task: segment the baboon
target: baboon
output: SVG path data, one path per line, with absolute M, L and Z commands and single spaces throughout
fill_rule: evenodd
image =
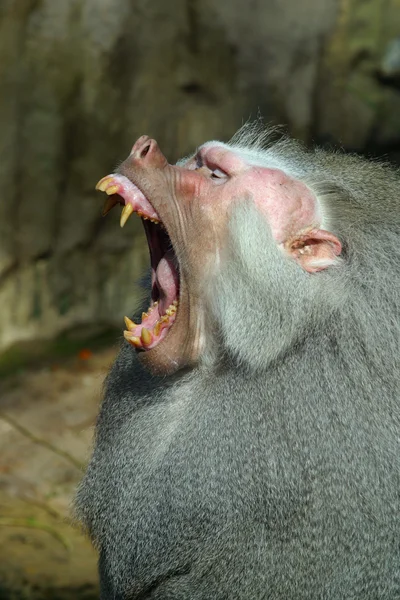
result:
M 150 250 L 151 280 L 147 309 L 140 318 L 126 318 L 125 341 L 107 379 L 97 426 L 93 456 L 76 497 L 77 513 L 98 549 L 102 599 L 213 600 L 389 600 L 400 599 L 400 404 L 399 391 L 400 297 L 400 175 L 394 167 L 343 153 L 307 148 L 285 136 L 275 139 L 269 130 L 248 124 L 228 144 L 212 140 L 175 165 L 169 164 L 155 140 L 143 135 L 115 173 L 102 179 L 97 187 L 108 194 L 105 213 L 115 204 L 124 204 L 121 225 L 135 212 L 142 218 Z

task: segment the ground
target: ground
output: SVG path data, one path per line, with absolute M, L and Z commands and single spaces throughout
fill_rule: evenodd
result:
M 74 357 L 57 364 L 49 363 L 30 370 L 23 370 L 0 381 L 0 600 L 89 599 L 98 597 L 95 551 L 71 518 L 71 504 L 75 489 L 90 454 L 94 423 L 100 399 L 103 380 L 115 355 L 114 348 L 93 352 L 83 349 Z

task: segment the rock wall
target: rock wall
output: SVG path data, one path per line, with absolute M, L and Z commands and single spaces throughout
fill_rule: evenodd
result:
M 400 0 L 202 0 L 55 0 L 1 0 L 0 11 L 0 352 L 18 341 L 49 338 L 68 328 L 120 323 L 124 313 L 130 312 L 138 292 L 134 282 L 148 260 L 139 222 L 133 219 L 120 231 L 118 210 L 101 219 L 102 196 L 94 191 L 94 184 L 128 154 L 133 141 L 143 132 L 156 137 L 171 160 L 190 152 L 196 145 L 209 138 L 228 138 L 246 118 L 262 113 L 267 121 L 286 122 L 291 132 L 307 141 L 337 141 L 350 149 L 387 151 L 400 145 L 400 94 L 397 80 L 381 66 L 397 62 L 387 54 L 400 32 Z

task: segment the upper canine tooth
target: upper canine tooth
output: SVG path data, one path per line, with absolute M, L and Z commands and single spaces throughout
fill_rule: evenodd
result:
M 135 328 L 137 327 L 136 323 L 134 322 L 126 316 L 125 315 L 124 319 L 126 326 L 129 331 L 131 331 Z
M 130 204 L 126 204 L 123 209 L 121 216 L 120 223 L 121 228 L 124 227 L 125 224 L 128 219 L 134 211 L 133 206 Z
M 120 203 L 115 198 L 111 197 L 110 197 L 108 198 L 107 198 L 104 204 L 102 214 L 104 217 L 116 204 Z
M 113 185 L 106 188 L 105 191 L 107 195 L 112 195 L 116 193 L 119 189 L 119 185 Z

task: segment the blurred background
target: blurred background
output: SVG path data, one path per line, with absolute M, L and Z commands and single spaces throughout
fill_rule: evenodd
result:
M 147 251 L 139 220 L 132 219 L 121 231 L 118 208 L 103 219 L 100 212 L 105 196 L 94 191 L 95 183 L 128 155 L 135 139 L 144 132 L 157 139 L 170 162 L 187 154 L 206 139 L 227 139 L 248 119 L 261 114 L 266 122 L 285 124 L 290 133 L 308 143 L 328 144 L 397 162 L 400 158 L 400 0 L 66 0 L 0 0 L 0 599 L 96 598 L 96 557 L 87 540 L 70 524 L 69 505 L 89 452 L 102 381 L 113 358 L 123 327 L 122 315 L 131 313 L 140 291 L 135 282 L 147 264 Z

